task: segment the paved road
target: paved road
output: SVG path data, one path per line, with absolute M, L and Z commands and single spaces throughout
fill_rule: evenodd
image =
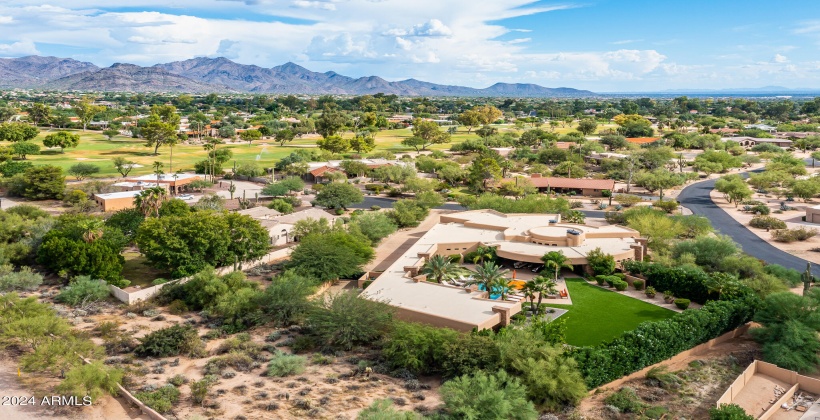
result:
M 806 268 L 807 261 L 782 251 L 762 240 L 743 225 L 739 223 L 713 202 L 710 197 L 710 192 L 714 187 L 716 179 L 689 185 L 683 189 L 677 198 L 682 205 L 688 208 L 695 214 L 707 217 L 718 231 L 733 238 L 747 254 L 770 263 L 777 264 L 803 272 Z M 815 274 L 820 273 L 820 267 L 816 264 L 812 264 L 812 270 Z

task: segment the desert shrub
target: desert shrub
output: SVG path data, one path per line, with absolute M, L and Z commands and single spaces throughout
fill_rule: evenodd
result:
M 100 361 L 96 361 L 90 364 L 84 364 L 75 366 L 66 373 L 65 378 L 56 389 L 58 392 L 82 398 L 89 395 L 93 402 L 105 394 L 116 395 L 118 391 L 118 385 L 122 380 L 123 374 L 120 370 L 106 366 Z
M 770 214 L 770 209 L 767 205 L 763 204 L 752 206 L 751 206 L 748 211 L 755 214 L 764 216 Z M 745 211 L 745 206 L 744 209 Z
M 813 228 L 807 228 L 802 226 L 794 229 L 784 229 L 774 230 L 772 233 L 772 237 L 775 241 L 787 243 L 797 241 L 804 241 L 816 235 L 817 234 L 817 230 Z
M 755 417 L 747 414 L 738 404 L 722 404 L 717 408 L 712 407 L 709 411 L 710 420 L 754 420 Z
M 771 216 L 767 216 L 760 215 L 753 217 L 749 224 L 752 227 L 764 229 L 786 229 L 787 227 L 786 222 Z
M 620 412 L 627 413 L 636 413 L 640 412 L 644 405 L 640 398 L 636 393 L 635 390 L 629 387 L 623 387 L 618 391 L 610 395 L 604 399 L 604 402 L 609 405 L 616 407 Z
M 191 391 L 193 403 L 201 405 L 202 404 L 213 382 L 211 378 L 206 377 L 198 381 L 191 382 L 189 385 Z
M 761 308 L 755 315 L 755 321 L 761 324 L 762 328 L 755 328 L 751 334 L 762 346 L 763 359 L 784 368 L 801 372 L 815 372 L 819 361 L 820 343 L 816 332 L 820 325 L 817 303 L 820 299 L 820 294 L 817 289 L 811 289 L 807 296 L 802 296 L 787 292 L 774 293 L 766 297 Z
M 168 413 L 179 400 L 180 392 L 177 388 L 169 384 L 154 391 L 146 392 L 137 392 L 134 396 L 148 406 L 160 413 Z
M 625 291 L 628 287 L 628 283 L 624 281 L 619 279 L 613 283 L 613 287 L 617 290 L 620 291 Z
M 627 194 L 619 194 L 614 197 L 614 200 L 624 207 L 630 207 L 642 201 L 642 199 L 638 196 Z
M 70 284 L 63 289 L 55 298 L 55 300 L 73 306 L 78 306 L 93 302 L 104 300 L 109 296 L 110 292 L 108 286 L 104 280 L 94 280 L 88 276 L 78 276 L 73 279 Z
M 494 341 L 494 338 L 490 336 L 469 334 L 461 334 L 457 340 L 450 342 L 444 344 L 444 352 L 447 356 L 442 363 L 443 374 L 445 378 L 451 378 L 472 373 L 479 370 L 490 371 L 494 371 L 498 369 L 500 365 L 500 352 Z
M 256 362 L 248 355 L 244 353 L 229 353 L 222 356 L 218 356 L 210 359 L 206 364 L 204 368 L 204 373 L 207 375 L 220 375 L 224 369 L 229 367 L 238 371 L 246 372 L 257 366 Z
M 250 335 L 246 333 L 241 333 L 224 341 L 216 350 L 216 354 L 235 353 L 240 352 L 248 355 L 254 357 L 260 353 L 262 349 L 262 345 L 251 341 Z
M 679 308 L 684 310 L 688 308 L 690 304 L 690 300 L 688 299 L 683 298 L 679 298 L 674 300 L 674 302 L 675 306 Z
M 300 374 L 305 371 L 306 357 L 278 352 L 273 356 L 269 362 L 267 372 L 268 376 L 277 377 L 284 377 Z
M 644 289 L 644 281 L 642 280 L 633 280 L 633 286 L 636 290 L 640 290 L 639 291 Z
M 177 387 L 181 386 L 189 382 L 188 378 L 181 374 L 178 374 L 168 379 L 168 382 L 173 385 Z
M 43 276 L 35 272 L 29 267 L 23 267 L 17 272 L 11 271 L 10 266 L 0 266 L 0 292 L 8 292 L 14 290 L 33 290 L 43 283 Z
M 729 301 L 710 301 L 697 311 L 684 311 L 662 321 L 642 323 L 636 328 L 609 342 L 593 347 L 576 348 L 569 351 L 569 356 L 576 360 L 588 387 L 594 388 L 666 359 L 727 332 L 749 321 L 760 302 L 755 296 L 746 295 L 741 299 Z
M 648 284 L 659 290 L 670 290 L 674 295 L 681 296 L 686 296 L 693 301 L 704 304 L 709 297 L 709 290 L 705 285 L 708 280 L 708 275 L 702 268 L 689 265 L 683 265 L 674 267 L 670 267 L 657 263 L 651 263 L 640 266 L 641 274 L 645 276 Z M 630 271 L 635 270 L 638 266 L 631 266 Z
M 268 204 L 268 208 L 273 209 L 283 214 L 287 214 L 292 213 L 294 209 L 293 205 L 289 202 L 285 200 L 281 199 L 274 199 Z
M 315 290 L 316 282 L 307 277 L 301 276 L 289 270 L 273 278 L 271 283 L 262 294 L 259 300 L 260 309 L 265 316 L 281 326 L 288 326 L 302 321 L 314 305 L 308 298 Z
M 416 413 L 408 411 L 401 411 L 397 410 L 393 407 L 394 401 L 390 399 L 381 399 L 379 400 L 375 400 L 372 404 L 361 411 L 357 416 L 357 420 L 415 420 L 420 419 L 423 417 Z
M 393 319 L 394 309 L 385 303 L 374 301 L 360 297 L 356 294 L 347 292 L 327 297 L 320 303 L 319 307 L 308 314 L 307 322 L 311 334 L 324 348 L 350 350 L 355 346 L 373 343 L 385 336 L 390 330 L 393 325 Z
M 178 299 L 173 301 L 169 304 L 168 309 L 169 313 L 176 315 L 180 315 L 190 310 L 184 301 Z
M 677 202 L 672 200 L 668 200 L 660 201 L 661 200 L 653 202 L 653 207 L 658 208 L 663 210 L 669 214 L 673 213 L 679 206 Z
M 777 264 L 769 264 L 764 267 L 764 272 L 774 276 L 784 281 L 784 283 L 791 287 L 799 285 L 803 282 L 802 273 L 797 270 L 787 268 Z
M 155 331 L 138 340 L 142 343 L 135 349 L 135 353 L 141 357 L 165 357 L 183 355 L 194 357 L 200 357 L 204 356 L 205 350 L 204 344 L 198 336 L 196 329 L 189 325 L 176 325 L 165 328 Z
M 451 415 L 457 418 L 515 419 L 520 420 L 538 418 L 538 414 L 532 402 L 528 401 L 526 387 L 522 385 L 518 379 L 501 370 L 496 373 L 487 373 L 479 371 L 472 375 L 464 375 L 444 383 L 440 390 L 446 411 Z
M 442 370 L 444 361 L 450 356 L 447 352 L 447 344 L 454 342 L 459 338 L 459 332 L 446 328 L 438 328 L 415 323 L 398 322 L 390 333 L 383 347 L 382 354 L 392 369 L 406 369 L 416 374 L 431 374 L 438 373 Z
M 646 378 L 651 381 L 655 381 L 662 387 L 666 389 L 678 387 L 681 382 L 681 378 L 675 374 L 668 371 L 668 367 L 662 365 L 654 367 L 647 372 Z

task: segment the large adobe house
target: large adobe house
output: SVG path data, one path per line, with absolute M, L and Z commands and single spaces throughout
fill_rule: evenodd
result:
M 497 255 L 507 264 L 514 262 L 539 263 L 542 256 L 551 251 L 559 251 L 568 257 L 568 262 L 581 271 L 587 268 L 587 253 L 597 248 L 614 257 L 616 261 L 642 260 L 646 252 L 646 240 L 635 230 L 619 226 L 594 227 L 560 222 L 560 215 L 532 214 L 505 214 L 490 210 L 477 210 L 441 215 L 440 222 L 429 230 L 384 272 L 377 277 L 364 291 L 362 296 L 387 303 L 396 307 L 399 318 L 464 331 L 487 329 L 509 324 L 512 316 L 521 310 L 521 301 L 489 299 L 486 292 L 468 288 L 429 282 L 419 272 L 429 258 L 435 255 L 463 255 L 483 246 L 495 247 Z

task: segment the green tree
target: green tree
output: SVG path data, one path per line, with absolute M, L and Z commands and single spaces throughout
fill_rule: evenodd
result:
M 305 187 L 304 181 L 297 177 L 288 177 L 275 183 L 266 185 L 262 190 L 263 195 L 278 197 L 287 195 L 293 192 L 302 191 Z
M 346 209 L 349 205 L 362 202 L 364 198 L 363 194 L 359 188 L 351 184 L 345 183 L 331 183 L 324 186 L 320 192 L 316 195 L 315 202 L 318 205 L 329 208 L 339 208 Z
M 573 265 L 568 262 L 568 258 L 560 251 L 550 251 L 542 256 L 541 260 L 544 264 L 544 269 L 550 269 L 554 270 L 554 281 L 557 282 L 559 273 L 562 268 L 573 269 Z
M 393 401 L 389 399 L 381 399 L 379 400 L 375 400 L 371 405 L 360 411 L 357 417 L 357 420 L 417 420 L 421 419 L 421 415 L 410 411 L 402 411 L 396 410 L 393 406 Z
M 580 131 L 584 136 L 588 136 L 596 131 L 597 127 L 597 123 L 593 119 L 589 118 L 581 119 L 576 130 Z
M 306 323 L 309 327 L 310 333 L 323 348 L 335 350 L 350 350 L 359 345 L 368 345 L 378 341 L 391 331 L 394 323 L 394 308 L 384 303 L 364 298 L 353 292 L 344 292 L 325 297 L 319 302 L 317 308 L 309 313 Z
M 541 309 L 541 304 L 545 295 L 556 294 L 556 284 L 553 280 L 541 275 L 539 275 L 525 284 L 522 289 L 525 296 L 530 302 L 531 307 L 530 308 L 531 312 L 537 314 Z M 536 295 L 537 297 L 537 303 L 536 300 Z
M 347 119 L 333 105 L 326 104 L 320 117 L 316 121 L 316 132 L 320 134 L 322 137 L 327 138 L 336 135 L 347 123 Z
M 820 193 L 820 183 L 812 179 L 802 180 L 795 181 L 791 188 L 793 194 L 798 197 L 804 200 L 804 201 L 808 201 L 819 193 Z
M 43 141 L 44 146 L 49 147 L 60 147 L 62 154 L 65 148 L 70 148 L 77 147 L 80 141 L 80 135 L 74 134 L 64 131 L 59 131 L 59 132 L 46 136 Z
M 474 110 L 468 110 L 458 115 L 457 120 L 460 124 L 468 127 L 468 135 L 474 127 L 480 125 L 482 122 L 482 115 L 478 111 Z
M 180 116 L 176 112 L 176 108 L 170 105 L 166 105 L 158 106 L 156 105 L 151 108 L 151 113 L 144 124 L 140 129 L 140 133 L 145 140 L 148 147 L 154 146 L 154 155 L 159 155 L 158 150 L 160 146 L 169 145 L 172 147 L 178 141 L 177 132 L 180 120 Z
M 84 98 L 78 102 L 74 103 L 72 108 L 77 116 L 80 120 L 83 127 L 83 132 L 87 129 L 87 124 L 91 122 L 95 116 L 105 110 L 104 106 L 93 105 L 93 102 L 89 98 Z
M 470 375 L 466 375 L 456 378 L 444 383 L 440 390 L 446 411 L 456 418 L 479 420 L 512 419 L 521 420 L 538 418 L 538 413 L 533 405 L 527 398 L 527 389 L 518 379 L 501 370 L 496 373 L 487 373 L 480 371 Z
M 664 189 L 668 189 L 676 186 L 681 185 L 685 182 L 685 178 L 668 170 L 663 168 L 659 168 L 651 172 L 644 173 L 637 178 L 636 184 L 645 188 L 650 192 L 659 191 L 660 200 L 662 200 L 664 195 L 663 194 Z
M 392 234 L 397 230 L 397 226 L 389 216 L 382 212 L 370 212 L 356 216 L 351 224 L 351 228 L 355 227 L 374 244 L 378 243 L 384 238 Z
M 79 181 L 84 179 L 92 175 L 100 172 L 100 167 L 89 163 L 80 162 L 71 166 L 68 171 L 69 174 L 73 176 Z
M 258 140 L 262 138 L 262 133 L 258 130 L 254 129 L 244 130 L 241 134 L 240 132 L 240 137 L 243 141 L 247 141 L 250 147 L 253 141 Z
M 614 258 L 612 255 L 604 253 L 599 247 L 587 252 L 587 259 L 589 267 L 590 267 L 595 275 L 610 275 L 615 271 L 616 265 Z
M 81 400 L 86 396 L 90 397 L 92 401 L 96 401 L 102 396 L 106 394 L 117 395 L 119 391 L 118 384 L 122 383 L 123 372 L 118 369 L 104 365 L 102 361 L 95 361 L 90 364 L 83 364 L 77 365 L 71 369 L 66 373 L 65 378 L 56 388 L 57 391 L 68 395 L 74 396 Z
M 19 142 L 27 142 L 33 140 L 38 135 L 39 131 L 36 127 L 22 122 L 4 122 L 0 124 L 0 141 Z
M 728 175 L 717 180 L 715 184 L 715 189 L 723 194 L 726 199 L 731 203 L 734 202 L 736 207 L 743 201 L 751 197 L 753 193 L 744 179 L 737 175 Z
M 472 275 L 472 279 L 467 282 L 468 285 L 481 285 L 485 291 L 492 295 L 495 292 L 501 293 L 503 299 L 504 291 L 507 286 L 508 281 L 506 277 L 509 273 L 509 270 L 505 270 L 500 266 L 491 261 L 487 261 L 476 265 Z
M 360 154 L 367 153 L 371 152 L 375 147 L 375 139 L 372 135 L 368 135 L 356 134 L 350 141 L 350 145 L 353 150 Z
M 140 193 L 134 197 L 134 204 L 136 208 L 140 210 L 145 217 L 159 217 L 161 208 L 163 204 L 168 198 L 167 189 L 157 186 L 140 191 Z
M 46 123 L 50 116 L 51 109 L 46 105 L 42 103 L 33 103 L 27 110 L 30 118 L 36 127 L 39 123 Z
M 756 312 L 754 320 L 764 327 L 754 329 L 753 337 L 762 344 L 762 348 L 764 360 L 787 369 L 803 372 L 815 372 L 820 361 L 818 354 L 820 343 L 817 333 L 820 328 L 819 294 L 815 290 L 807 297 L 794 294 L 790 292 L 775 293 L 766 297 L 761 308 Z
M 42 165 L 29 168 L 25 170 L 24 175 L 26 181 L 23 196 L 27 198 L 35 200 L 58 199 L 62 197 L 65 187 L 65 177 L 60 167 L 49 165 Z
M 37 144 L 27 141 L 20 141 L 11 145 L 10 148 L 13 154 L 17 155 L 19 158 L 25 160 L 28 155 L 36 155 L 40 154 L 40 148 Z
M 420 119 L 413 120 L 412 135 L 411 139 L 416 139 L 411 146 L 417 150 L 425 150 L 429 145 L 449 143 L 451 139 L 450 134 L 441 130 L 441 127 L 436 123 L 432 121 L 427 121 Z
M 271 282 L 258 299 L 258 304 L 263 314 L 278 325 L 287 326 L 302 322 L 313 307 L 313 302 L 308 299 L 316 290 L 316 282 L 309 278 L 298 275 L 293 270 L 289 270 L 272 278 Z
M 115 157 L 112 163 L 119 174 L 120 173 L 124 178 L 132 171 L 136 164 L 136 162 L 127 159 L 121 156 L 117 156 L 119 157 Z
M 249 216 L 236 213 L 228 213 L 222 217 L 227 223 L 227 231 L 229 242 L 227 251 L 229 256 L 233 258 L 234 268 L 241 268 L 241 264 L 246 261 L 250 261 L 258 259 L 262 257 L 268 252 L 270 239 L 268 230 L 263 227 L 259 222 Z
M 280 147 L 283 147 L 285 143 L 291 142 L 295 138 L 295 134 L 292 129 L 285 129 L 277 131 L 274 135 L 275 140 L 280 143 Z
M 323 281 L 327 281 L 340 278 L 348 278 L 361 272 L 363 265 L 372 260 L 374 256 L 374 252 L 367 239 L 363 237 L 358 237 L 343 231 L 334 231 L 324 235 L 311 234 L 300 239 L 300 244 L 292 251 L 288 267 L 305 276 Z
M 107 137 L 109 141 L 113 140 L 113 138 L 117 136 L 121 132 L 117 129 L 113 128 L 108 128 L 101 133 Z
M 318 140 L 317 139 L 317 144 L 320 149 L 328 151 L 335 154 L 340 154 L 349 151 L 351 148 L 351 143 L 349 139 L 336 135 L 331 135 Z
M 479 158 L 474 161 L 470 167 L 467 178 L 472 188 L 477 191 L 487 191 L 490 187 L 489 182 L 500 179 L 502 177 L 501 168 L 496 160 L 491 158 Z

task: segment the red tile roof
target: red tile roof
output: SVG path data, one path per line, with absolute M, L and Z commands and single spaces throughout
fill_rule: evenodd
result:
M 310 174 L 314 176 L 315 177 L 321 176 L 325 173 L 329 171 L 332 172 L 340 172 L 340 170 L 338 169 L 326 166 L 321 166 L 323 167 L 320 167 L 310 171 Z
M 610 179 L 581 179 L 552 177 L 531 177 L 533 178 L 528 178 L 532 185 L 538 188 L 558 188 L 581 189 L 613 190 L 615 185 L 615 181 Z
M 556 142 L 555 145 L 556 148 L 560 149 L 564 149 L 566 150 L 571 148 L 571 147 L 576 144 L 572 142 Z

